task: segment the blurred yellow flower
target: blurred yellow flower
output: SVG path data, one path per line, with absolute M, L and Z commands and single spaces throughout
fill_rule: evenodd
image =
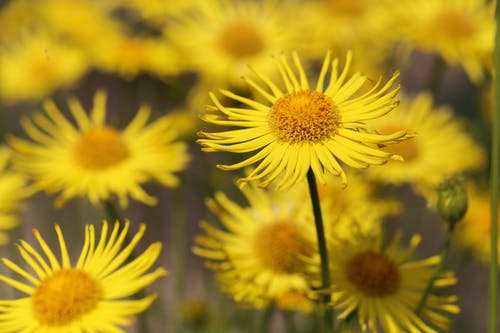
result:
M 9 238 L 5 232 L 6 231 L 15 227 L 18 225 L 19 221 L 18 215 L 23 199 L 27 197 L 29 194 L 26 188 L 27 180 L 25 176 L 19 173 L 11 171 L 9 167 L 9 164 L 11 156 L 11 151 L 3 145 L 0 149 L 0 245 L 4 245 L 8 242 Z
M 14 102 L 25 99 L 43 99 L 59 88 L 67 88 L 78 80 L 86 71 L 88 64 L 83 53 L 78 49 L 64 42 L 53 38 L 48 32 L 41 30 L 25 31 L 22 38 L 0 47 L 0 99 L 9 102 Z
M 374 235 L 362 235 L 357 239 L 346 242 L 340 242 L 335 246 L 330 246 L 331 256 L 332 298 L 336 307 L 340 312 L 339 319 L 343 320 L 348 316 L 355 313 L 360 326 L 363 330 L 375 333 L 380 332 L 420 332 L 433 333 L 438 332 L 428 324 L 436 325 L 446 330 L 449 326 L 449 315 L 459 313 L 456 296 L 430 294 L 422 311 L 422 319 L 415 312 L 418 304 L 440 258 L 436 256 L 416 261 L 411 259 L 420 240 L 420 236 L 413 236 L 407 249 L 400 247 L 401 235 L 397 234 L 389 244 L 384 247 L 382 237 Z M 450 274 L 441 274 L 434 283 L 434 288 L 441 288 L 456 284 L 456 279 Z
M 164 116 L 146 126 L 151 112 L 149 106 L 142 106 L 128 126 L 121 131 L 106 125 L 106 95 L 102 90 L 95 93 L 93 109 L 88 116 L 77 99 L 70 99 L 68 104 L 72 115 L 76 122 L 76 127 L 60 112 L 54 102 L 50 100 L 44 102 L 45 114 L 37 113 L 30 119 L 24 118 L 21 123 L 24 129 L 33 142 L 10 136 L 9 141 L 15 152 L 13 159 L 15 167 L 29 176 L 33 181 L 32 187 L 36 190 L 41 190 L 51 193 L 61 192 L 55 204 L 61 206 L 65 201 L 74 197 L 87 197 L 95 205 L 117 196 L 122 207 L 128 206 L 128 196 L 152 206 L 157 200 L 142 189 L 141 184 L 151 181 L 155 181 L 165 186 L 176 186 L 179 179 L 172 173 L 183 170 L 188 160 L 186 143 L 175 142 L 176 134 L 170 119 Z
M 417 134 L 414 138 L 385 148 L 388 151 L 403 157 L 405 163 L 395 162 L 390 162 L 382 168 L 373 168 L 367 171 L 369 175 L 383 182 L 396 184 L 407 183 L 415 185 L 417 189 L 427 196 L 433 194 L 437 186 L 445 179 L 453 175 L 481 168 L 485 162 L 485 151 L 468 133 L 463 123 L 455 116 L 450 108 L 445 106 L 434 107 L 432 95 L 426 93 L 421 93 L 413 97 L 402 97 L 400 107 L 396 111 L 385 117 L 370 122 L 380 133 L 388 133 L 398 130 L 404 129 Z
M 297 53 L 292 53 L 293 68 L 284 54 L 279 58 L 277 63 L 285 90 L 280 89 L 265 73 L 254 71 L 260 82 L 248 77 L 244 79 L 263 98 L 263 102 L 238 95 L 226 90 L 221 90 L 223 96 L 242 104 L 243 107 L 224 106 L 213 93 L 211 97 L 214 104 L 202 118 L 206 122 L 217 125 L 243 128 L 214 133 L 200 132 L 202 139 L 198 140 L 204 151 L 211 152 L 222 151 L 240 153 L 257 152 L 242 162 L 231 165 L 217 165 L 224 170 L 234 170 L 257 163 L 259 164 L 249 175 L 239 180 L 240 184 L 255 180 L 265 187 L 274 182 L 277 188 L 286 189 L 305 179 L 307 171 L 311 168 L 320 183 L 324 185 L 327 173 L 341 177 L 343 184 L 347 182 L 344 170 L 338 160 L 353 168 L 366 168 L 372 165 L 381 165 L 392 159 L 401 159 L 398 155 L 379 149 L 377 145 L 384 145 L 396 143 L 406 139 L 407 135 L 403 129 L 384 135 L 366 131 L 365 122 L 385 115 L 395 108 L 399 102 L 394 98 L 400 88 L 392 86 L 397 77 L 397 73 L 386 83 L 381 86 L 381 79 L 366 90 L 362 89 L 368 79 L 359 72 L 348 76 L 352 56 L 349 51 L 343 70 L 339 71 L 339 59 L 331 60 L 330 53 L 327 53 L 315 88 L 310 88 L 308 80 Z
M 390 30 L 398 42 L 408 46 L 426 51 L 439 53 L 446 62 L 453 65 L 462 65 L 472 81 L 479 82 L 484 78 L 485 70 L 491 71 L 493 62 L 493 51 L 495 27 L 494 10 L 496 1 L 480 0 L 436 0 L 432 1 L 424 0 L 409 1 L 387 0 L 382 2 L 383 6 L 390 12 L 393 18 L 393 29 Z
M 214 199 L 207 199 L 208 207 L 222 223 L 223 228 L 217 228 L 204 221 L 200 225 L 206 233 L 195 238 L 194 253 L 206 259 L 208 267 L 214 269 L 222 291 L 228 294 L 237 301 L 259 308 L 273 302 L 287 310 L 310 311 L 313 307 L 310 282 L 305 277 L 307 261 L 313 261 L 312 255 L 316 252 L 315 232 L 311 206 L 303 199 L 303 195 L 270 191 L 266 191 L 251 184 L 242 190 L 250 206 L 241 206 L 221 192 L 217 192 Z
M 486 190 L 482 190 L 477 186 L 469 185 L 467 190 L 468 194 L 468 209 L 463 219 L 457 223 L 455 234 L 456 244 L 471 249 L 474 254 L 479 259 L 484 262 L 489 262 L 490 258 L 491 230 L 491 211 L 490 202 L 491 204 L 490 192 Z M 498 240 L 500 241 L 500 236 Z
M 6 333 L 29 332 L 51 333 L 70 332 L 126 332 L 121 327 L 131 325 L 133 316 L 147 309 L 156 298 L 155 293 L 140 299 L 128 299 L 128 298 L 168 273 L 162 268 L 157 268 L 152 272 L 146 273 L 156 261 L 161 251 L 161 246 L 159 242 L 152 244 L 137 257 L 126 263 L 127 258 L 131 255 L 145 232 L 145 225 L 141 224 L 140 228 L 128 244 L 123 244 L 130 226 L 127 221 L 120 231 L 120 225 L 117 221 L 108 235 L 108 224 L 104 222 L 99 236 L 97 236 L 94 226 L 89 224 L 85 229 L 85 241 L 76 265 L 71 263 L 68 251 L 61 228 L 56 224 L 55 229 L 58 239 L 61 258 L 59 260 L 36 228 L 33 233 L 42 251 L 37 250 L 22 239 L 17 247 L 32 271 L 27 271 L 9 259 L 3 258 L 2 262 L 11 270 L 26 280 L 26 282 L 0 274 L 0 280 L 27 295 L 21 298 L 0 300 L 0 331 Z
M 248 62 L 268 73 L 275 68 L 269 60 L 270 56 L 298 47 L 297 37 L 300 33 L 294 29 L 294 25 L 287 24 L 290 19 L 284 7 L 273 1 L 258 2 L 254 1 L 241 1 L 235 2 L 219 0 L 205 0 L 198 2 L 196 11 L 178 15 L 165 29 L 165 34 L 174 46 L 179 49 L 185 62 L 185 69 L 197 72 L 203 82 L 209 82 L 214 86 L 222 86 L 233 85 L 241 87 L 244 83 L 240 76 L 248 73 Z

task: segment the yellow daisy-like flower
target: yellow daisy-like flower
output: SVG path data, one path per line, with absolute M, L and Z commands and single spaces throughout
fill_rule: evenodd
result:
M 428 324 L 436 325 L 444 329 L 449 328 L 449 315 L 458 313 L 459 309 L 456 303 L 457 298 L 453 296 L 430 294 L 422 310 L 420 318 L 415 312 L 424 291 L 440 259 L 438 255 L 424 260 L 412 261 L 411 258 L 420 240 L 419 236 L 412 237 L 408 248 L 400 248 L 401 233 L 397 235 L 386 247 L 382 247 L 382 236 L 361 236 L 356 240 L 349 242 L 340 242 L 337 246 L 329 248 L 335 254 L 331 256 L 332 298 L 336 307 L 340 310 L 339 319 L 344 319 L 348 316 L 355 313 L 360 326 L 364 331 L 377 333 L 381 327 L 383 332 L 438 332 Z M 456 280 L 451 274 L 443 274 L 434 281 L 434 288 L 441 288 L 455 284 Z
M 108 231 L 108 225 L 105 221 L 98 238 L 93 225 L 87 225 L 85 229 L 85 241 L 76 265 L 71 264 L 66 244 L 60 227 L 56 224 L 55 229 L 58 238 L 61 258 L 57 258 L 50 246 L 43 239 L 38 230 L 33 230 L 42 252 L 38 251 L 28 243 L 21 240 L 18 246 L 20 253 L 33 272 L 29 272 L 10 260 L 2 258 L 4 264 L 27 281 L 25 282 L 0 274 L 0 280 L 28 296 L 9 300 L 0 300 L 0 331 L 7 333 L 27 332 L 48 333 L 75 332 L 125 332 L 121 327 L 131 324 L 132 317 L 148 308 L 157 296 L 153 294 L 140 299 L 126 299 L 168 273 L 162 268 L 157 268 L 152 272 L 146 273 L 155 262 L 161 251 L 161 243 L 151 244 L 146 250 L 128 263 L 126 261 L 132 253 L 145 232 L 145 225 L 141 224 L 139 231 L 128 244 L 123 245 L 129 228 L 129 221 L 120 229 L 120 225 L 117 221 L 112 229 Z
M 55 204 L 60 205 L 74 197 L 86 197 L 96 205 L 117 195 L 122 207 L 128 206 L 128 196 L 152 206 L 157 200 L 145 192 L 140 185 L 146 182 L 156 181 L 166 186 L 177 186 L 178 180 L 173 173 L 183 169 L 188 160 L 185 143 L 174 142 L 176 135 L 172 122 L 168 117 L 162 117 L 146 126 L 151 110 L 146 106 L 142 106 L 136 115 L 126 128 L 121 131 L 106 125 L 106 95 L 102 90 L 95 93 L 93 109 L 89 117 L 75 98 L 69 100 L 69 109 L 76 122 L 76 126 L 66 119 L 53 102 L 49 100 L 44 103 L 45 113 L 37 113 L 30 119 L 24 118 L 21 123 L 26 132 L 34 142 L 12 137 L 8 139 L 15 152 L 13 159 L 16 168 L 25 173 L 33 180 L 32 188 L 50 193 L 61 192 Z
M 49 95 L 55 90 L 62 87 L 67 87 L 76 82 L 86 71 L 88 64 L 82 52 L 73 46 L 60 40 L 53 38 L 47 31 L 38 30 L 36 31 L 25 31 L 21 38 L 0 47 L 0 97 L 3 101 L 14 102 L 25 99 L 41 99 Z
M 284 55 L 279 58 L 278 65 L 284 86 L 284 90 L 276 85 L 269 77 L 259 72 L 254 72 L 261 83 L 245 76 L 245 80 L 264 100 L 263 102 L 238 95 L 226 90 L 220 91 L 224 96 L 245 105 L 242 107 L 225 107 L 215 95 L 211 93 L 211 98 L 215 106 L 209 107 L 208 113 L 202 117 L 206 122 L 218 125 L 243 128 L 215 133 L 200 132 L 202 139 L 198 140 L 206 152 L 223 151 L 239 153 L 258 152 L 241 162 L 231 165 L 217 165 L 224 170 L 235 170 L 259 162 L 258 166 L 246 177 L 239 180 L 242 184 L 256 179 L 262 186 L 266 186 L 281 176 L 280 180 L 275 182 L 278 188 L 289 188 L 305 178 L 310 167 L 320 183 L 325 184 L 325 174 L 339 175 L 346 184 L 345 172 L 337 159 L 354 168 L 365 168 L 371 165 L 381 165 L 392 159 L 401 159 L 396 155 L 379 149 L 377 145 L 384 145 L 399 142 L 407 137 L 406 131 L 399 131 L 385 135 L 377 134 L 366 130 L 365 121 L 377 118 L 388 113 L 399 104 L 395 97 L 399 88 L 390 88 L 397 77 L 396 73 L 384 86 L 379 79 L 370 89 L 363 91 L 362 87 L 368 79 L 360 73 L 347 77 L 352 57 L 349 51 L 344 69 L 340 72 L 338 59 L 331 60 L 330 53 L 326 54 L 315 89 L 311 89 L 298 55 L 293 53 L 294 70 Z
M 429 1 L 425 0 L 409 1 L 388 0 L 384 2 L 384 6 L 392 13 L 394 29 L 391 30 L 397 39 L 410 46 L 432 52 L 438 52 L 446 62 L 456 65 L 462 65 L 471 79 L 477 83 L 484 78 L 484 69 L 492 69 L 495 27 L 494 10 L 496 1 L 480 0 L 439 0 Z
M 404 157 L 404 163 L 390 162 L 382 168 L 368 170 L 367 174 L 387 183 L 399 184 L 404 183 L 410 183 L 425 194 L 429 192 L 435 192 L 435 188 L 445 179 L 453 175 L 481 168 L 485 161 L 485 153 L 483 148 L 473 140 L 459 120 L 455 118 L 451 109 L 445 106 L 433 107 L 433 97 L 427 93 L 421 93 L 413 98 L 402 98 L 398 110 L 385 117 L 375 120 L 371 123 L 382 133 L 390 132 L 399 129 L 406 129 L 417 134 L 414 138 L 385 148 L 386 150 Z
M 244 207 L 239 205 L 220 192 L 216 193 L 215 199 L 207 199 L 207 205 L 222 223 L 223 228 L 217 228 L 204 221 L 200 224 L 206 235 L 196 237 L 196 245 L 192 251 L 207 260 L 207 266 L 215 270 L 219 282 L 223 291 L 231 296 L 237 301 L 259 308 L 263 307 L 272 302 L 288 310 L 293 306 L 295 310 L 307 311 L 313 307 L 310 282 L 305 278 L 306 258 L 313 260 L 312 256 L 316 251 L 315 231 L 310 204 L 304 204 L 303 196 L 297 193 L 267 192 L 251 184 L 241 190 L 251 205 Z
M 468 209 L 463 219 L 457 224 L 455 234 L 456 243 L 467 248 L 471 249 L 478 259 L 484 262 L 489 262 L 490 258 L 491 232 L 491 211 L 490 202 L 491 204 L 490 192 L 486 190 L 481 190 L 475 186 L 468 186 Z M 498 223 L 500 227 L 500 222 Z M 500 235 L 499 240 L 500 243 Z
M 178 15 L 165 29 L 165 34 L 174 46 L 179 49 L 185 60 L 185 68 L 199 74 L 201 80 L 217 86 L 223 86 L 232 85 L 241 87 L 243 83 L 241 76 L 248 73 L 247 63 L 252 63 L 268 72 L 273 68 L 268 60 L 270 55 L 297 47 L 297 36 L 301 35 L 294 29 L 294 25 L 287 24 L 289 18 L 284 7 L 273 1 L 241 1 L 206 0 L 197 2 L 197 10 Z
M 4 232 L 17 226 L 19 222 L 17 214 L 23 199 L 29 194 L 26 188 L 27 180 L 25 176 L 19 173 L 11 171 L 8 165 L 10 161 L 11 151 L 5 147 L 0 147 L 0 245 L 6 244 L 9 239 L 6 233 Z

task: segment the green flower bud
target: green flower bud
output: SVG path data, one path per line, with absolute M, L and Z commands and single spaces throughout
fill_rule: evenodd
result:
M 438 190 L 438 194 L 437 209 L 441 217 L 453 226 L 462 219 L 466 212 L 468 207 L 468 201 L 467 192 L 462 177 L 456 176 L 448 179 L 439 185 Z

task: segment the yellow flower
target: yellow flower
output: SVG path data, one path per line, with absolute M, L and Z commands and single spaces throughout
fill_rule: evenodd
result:
M 14 102 L 24 99 L 40 99 L 49 95 L 56 89 L 69 86 L 77 81 L 84 73 L 87 68 L 88 64 L 81 50 L 54 38 L 47 32 L 42 30 L 32 31 L 25 31 L 21 39 L 13 41 L 0 49 L 0 99 L 9 102 Z
M 157 268 L 152 272 L 146 273 L 155 262 L 160 254 L 161 246 L 159 242 L 150 245 L 146 250 L 126 264 L 127 258 L 131 255 L 145 231 L 145 225 L 141 224 L 139 231 L 128 244 L 123 245 L 129 228 L 129 222 L 125 223 L 121 231 L 119 223 L 115 223 L 109 235 L 108 224 L 104 222 L 98 239 L 93 225 L 87 225 L 85 229 L 85 241 L 76 265 L 71 263 L 67 247 L 60 227 L 56 224 L 55 229 L 58 239 L 61 258 L 57 258 L 50 246 L 45 242 L 37 229 L 33 230 L 42 252 L 38 251 L 28 243 L 21 240 L 18 246 L 20 253 L 32 271 L 27 271 L 9 259 L 3 258 L 3 264 L 26 280 L 26 282 L 0 274 L 0 280 L 27 295 L 19 299 L 0 300 L 0 331 L 5 333 L 30 332 L 44 333 L 77 332 L 125 332 L 121 327 L 130 325 L 132 317 L 148 308 L 157 296 L 153 294 L 140 299 L 126 299 L 168 273 L 162 268 Z
M 268 72 L 271 68 L 268 59 L 270 55 L 285 51 L 297 46 L 296 40 L 301 34 L 294 29 L 294 25 L 287 24 L 289 18 L 285 9 L 280 3 L 279 7 L 274 1 L 267 2 L 245 1 L 234 2 L 221 0 L 206 0 L 198 2 L 197 10 L 175 16 L 172 24 L 166 25 L 165 34 L 174 46 L 179 50 L 186 62 L 186 69 L 198 73 L 202 82 L 208 82 L 216 86 L 225 86 L 229 85 L 242 86 L 241 76 L 248 72 L 247 64 L 252 63 Z
M 17 214 L 23 199 L 29 194 L 26 188 L 27 179 L 23 174 L 11 171 L 8 165 L 10 161 L 11 151 L 5 147 L 0 147 L 0 245 L 6 244 L 10 238 L 3 232 L 13 228 L 19 223 Z
M 259 162 L 253 173 L 239 180 L 242 184 L 256 179 L 264 187 L 275 181 L 277 188 L 289 188 L 305 178 L 310 167 L 320 183 L 324 185 L 326 173 L 341 176 L 343 183 L 347 182 L 344 170 L 337 160 L 355 168 L 365 168 L 371 165 L 381 165 L 392 159 L 401 159 L 397 155 L 381 150 L 376 146 L 399 142 L 407 137 L 405 130 L 383 135 L 366 131 L 365 121 L 377 118 L 388 113 L 399 104 L 395 97 L 399 88 L 390 88 L 397 77 L 397 73 L 383 86 L 380 79 L 368 90 L 361 89 L 368 79 L 360 73 L 348 76 L 352 53 L 348 52 L 345 67 L 340 73 L 338 58 L 331 61 L 330 52 L 326 55 L 315 88 L 311 89 L 298 55 L 293 53 L 293 61 L 295 72 L 285 56 L 279 58 L 278 65 L 284 86 L 284 91 L 262 73 L 254 72 L 260 83 L 251 78 L 244 78 L 249 84 L 264 100 L 263 102 L 240 96 L 226 90 L 220 91 L 224 96 L 245 105 L 241 107 L 225 107 L 213 93 L 211 97 L 214 104 L 203 117 L 206 122 L 218 125 L 243 128 L 214 133 L 200 132 L 202 139 L 198 140 L 205 152 L 223 151 L 239 153 L 257 152 L 242 162 L 231 165 L 218 165 L 222 170 L 234 170 Z
M 259 308 L 261 308 L 274 301 L 278 306 L 288 310 L 310 311 L 313 307 L 311 285 L 304 276 L 307 261 L 315 262 L 313 256 L 317 248 L 311 207 L 308 201 L 304 201 L 300 193 L 266 191 L 251 184 L 241 190 L 250 204 L 246 207 L 241 206 L 220 192 L 216 193 L 215 199 L 207 199 L 207 205 L 222 223 L 223 228 L 217 228 L 204 221 L 200 224 L 206 234 L 195 238 L 196 245 L 192 251 L 207 260 L 207 266 L 216 271 L 216 276 L 223 291 L 232 296 L 235 300 Z
M 472 250 L 473 254 L 479 259 L 484 262 L 489 262 L 490 258 L 491 232 L 491 209 L 490 205 L 491 201 L 489 190 L 482 190 L 475 186 L 470 185 L 468 188 L 468 209 L 463 219 L 457 223 L 456 230 L 456 243 Z M 499 240 L 500 243 L 500 235 Z
M 121 131 L 106 125 L 106 95 L 102 90 L 95 93 L 93 110 L 88 117 L 80 103 L 74 98 L 69 100 L 69 108 L 76 123 L 76 127 L 64 117 L 55 104 L 49 100 L 44 103 L 45 113 L 37 113 L 30 119 L 24 118 L 21 123 L 26 132 L 34 142 L 12 137 L 9 141 L 15 152 L 13 159 L 17 169 L 29 175 L 33 182 L 32 187 L 36 190 L 41 190 L 51 193 L 61 192 L 55 204 L 60 205 L 74 197 L 88 197 L 94 206 L 117 195 L 122 207 L 128 206 L 128 196 L 144 203 L 152 205 L 156 203 L 156 199 L 145 192 L 140 185 L 146 182 L 156 181 L 165 186 L 177 186 L 178 180 L 173 173 L 183 169 L 188 160 L 185 143 L 174 141 L 176 134 L 170 118 L 162 117 L 146 126 L 151 111 L 149 107 L 143 105 L 126 128 Z
M 340 310 L 339 319 L 344 319 L 353 313 L 364 333 L 366 331 L 377 333 L 381 327 L 383 332 L 436 332 L 426 321 L 447 330 L 449 324 L 449 315 L 458 313 L 459 309 L 456 303 L 457 298 L 453 296 L 430 294 L 419 318 L 415 312 L 421 297 L 440 259 L 436 256 L 414 262 L 411 258 L 420 240 L 419 236 L 412 236 L 409 247 L 405 249 L 400 247 L 401 234 L 397 234 L 393 240 L 385 247 L 382 246 L 382 237 L 373 235 L 365 236 L 360 235 L 359 239 L 348 242 L 339 242 L 337 246 L 329 248 L 332 253 L 331 257 L 332 296 L 335 306 Z M 445 287 L 455 284 L 455 278 L 449 274 L 443 274 L 437 278 L 434 284 L 434 288 Z
M 389 132 L 400 129 L 404 129 L 418 134 L 413 138 L 384 149 L 388 151 L 400 155 L 404 158 L 404 163 L 390 162 L 382 168 L 371 168 L 367 174 L 383 182 L 396 184 L 409 183 L 414 185 L 427 196 L 435 192 L 435 188 L 445 179 L 453 175 L 481 168 L 485 161 L 485 153 L 483 148 L 475 142 L 458 118 L 454 117 L 452 110 L 447 106 L 434 107 L 431 94 L 421 93 L 413 98 L 402 98 L 400 106 L 397 111 L 392 113 L 386 117 L 371 122 L 381 133 Z
M 494 13 L 495 1 L 481 0 L 439 0 L 429 1 L 425 0 L 409 1 L 388 0 L 384 2 L 384 6 L 392 15 L 394 19 L 392 31 L 397 39 L 410 47 L 432 52 L 438 52 L 445 61 L 453 65 L 462 65 L 472 81 L 479 82 L 484 78 L 485 69 L 492 70 L 495 24 Z

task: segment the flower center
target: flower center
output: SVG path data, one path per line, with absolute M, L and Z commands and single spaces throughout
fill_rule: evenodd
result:
M 83 133 L 75 145 L 75 159 L 79 165 L 87 169 L 104 169 L 113 165 L 115 165 L 126 159 L 129 155 L 127 147 L 120 136 L 119 132 L 109 127 L 103 127 L 90 129 Z
M 303 232 L 295 225 L 287 222 L 277 222 L 272 224 L 265 226 L 256 234 L 254 242 L 255 250 L 263 265 L 274 272 L 291 274 L 301 272 L 304 265 L 300 257 L 309 255 L 311 250 L 303 236 Z
M 363 4 L 360 0 L 331 0 L 327 3 L 330 9 L 335 15 L 342 14 L 352 16 L 360 15 L 364 12 L 365 8 Z
M 461 38 L 470 36 L 474 31 L 473 25 L 471 23 L 469 17 L 469 13 L 465 13 L 457 10 L 444 10 L 436 15 L 433 20 L 431 25 L 433 31 L 441 34 L 449 38 Z
M 82 315 L 89 312 L 95 308 L 102 296 L 102 290 L 100 285 L 90 276 L 84 271 L 77 269 L 65 269 L 54 272 L 51 276 L 44 279 L 36 288 L 32 296 L 34 311 L 36 318 L 43 324 L 53 326 L 64 325 L 77 319 Z
M 263 41 L 260 35 L 253 25 L 245 21 L 238 21 L 230 24 L 222 31 L 218 41 L 221 48 L 230 55 L 237 58 L 247 57 L 259 53 L 263 48 Z
M 331 98 L 322 93 L 309 90 L 302 90 L 290 93 L 280 98 L 275 102 L 270 111 L 269 120 L 270 129 L 277 137 L 281 141 L 292 144 L 306 142 L 320 142 L 332 137 L 335 133 L 340 121 L 340 117 L 334 104 Z
M 354 255 L 346 264 L 347 279 L 352 283 L 363 293 L 367 296 L 381 297 L 393 294 L 397 291 L 400 283 L 400 275 L 398 267 L 385 255 L 371 251 L 367 251 Z

